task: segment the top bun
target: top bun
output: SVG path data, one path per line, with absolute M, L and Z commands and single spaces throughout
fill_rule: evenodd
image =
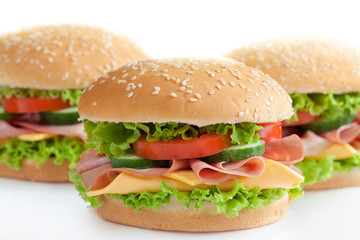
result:
M 122 36 L 118 36 L 99 28 L 85 26 L 69 25 L 61 25 L 59 26 L 45 26 L 32 28 L 13 34 L 8 34 L 0 37 L 0 85 L 7 85 L 11 87 L 30 88 L 49 90 L 59 90 L 65 88 L 85 88 L 93 81 L 95 77 L 130 62 L 146 58 L 146 55 L 127 38 Z
M 244 63 L 248 65 L 259 69 L 268 74 L 280 83 L 281 86 L 289 93 L 325 93 L 333 92 L 337 94 L 360 91 L 360 54 L 359 49 L 344 43 L 334 41 L 317 39 L 299 39 L 289 38 L 252 44 L 248 46 L 237 49 L 230 53 L 228 56 Z
M 85 90 L 79 101 L 79 113 L 81 118 L 93 121 L 126 122 L 179 122 L 202 126 L 218 123 L 260 122 L 275 122 L 290 118 L 293 112 L 289 95 L 283 90 L 277 82 L 260 71 L 247 66 L 234 60 L 225 58 L 217 59 L 206 59 L 180 58 L 179 59 L 147 60 L 131 63 L 102 76 Z

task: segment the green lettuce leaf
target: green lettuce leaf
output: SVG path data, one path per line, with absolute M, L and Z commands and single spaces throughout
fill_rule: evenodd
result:
M 304 160 L 294 165 L 301 170 L 305 179 L 301 186 L 304 186 L 312 184 L 316 182 L 322 181 L 332 177 L 335 172 L 350 172 L 352 168 L 356 166 L 360 167 L 360 155 L 355 155 L 350 158 L 339 160 L 334 160 L 334 156 L 330 155 L 323 159 L 317 160 L 309 158 L 305 158 Z
M 262 190 L 256 186 L 254 189 L 244 188 L 242 184 L 237 181 L 234 187 L 231 191 L 227 192 L 220 191 L 216 185 L 206 190 L 196 189 L 190 192 L 180 192 L 167 186 L 163 180 L 160 187 L 162 191 L 157 193 L 144 192 L 139 194 L 135 193 L 125 194 L 105 194 L 106 197 L 120 198 L 124 201 L 124 205 L 130 207 L 134 208 L 135 211 L 139 211 L 143 208 L 157 210 L 163 205 L 169 204 L 171 196 L 174 196 L 178 201 L 183 203 L 185 207 L 189 208 L 191 203 L 194 202 L 195 210 L 200 210 L 203 206 L 204 201 L 212 202 L 216 205 L 218 213 L 224 213 L 229 217 L 233 217 L 238 216 L 238 212 L 243 209 L 248 210 L 255 210 L 260 208 L 269 206 L 274 201 L 281 199 L 290 190 L 286 189 L 270 189 Z M 79 192 L 79 195 L 87 202 L 89 202 L 91 207 L 96 208 L 102 205 L 102 203 L 99 199 L 99 196 L 89 197 L 86 194 L 87 191 L 83 183 L 79 174 L 73 171 L 70 176 L 70 180 L 75 183 L 76 188 Z M 294 193 L 294 199 L 299 196 L 301 191 L 296 190 Z
M 50 159 L 48 158 L 54 158 L 54 164 L 61 165 L 65 160 L 69 160 L 69 168 L 75 168 L 77 163 L 85 149 L 85 143 L 78 138 L 70 137 L 63 137 L 57 136 L 52 138 L 46 139 L 39 141 L 24 141 L 17 138 L 11 138 L 0 144 L 0 163 L 5 162 L 9 166 L 16 170 L 21 170 L 21 161 L 26 158 L 31 159 L 35 162 L 37 167 L 41 167 L 39 166 Z
M 342 116 L 349 115 L 355 115 L 360 108 L 360 93 L 334 94 L 335 93 L 323 94 L 306 94 L 294 93 L 290 95 L 293 101 L 293 107 L 295 113 L 289 121 L 294 121 L 299 120 L 295 112 L 300 111 L 308 112 L 312 115 L 320 116 L 324 118 L 333 119 L 338 118 Z
M 74 185 L 76 189 L 79 193 L 79 196 L 86 202 L 90 203 L 90 206 L 88 207 L 97 208 L 103 205 L 103 203 L 104 202 L 100 201 L 99 196 L 94 196 L 88 197 L 87 194 L 87 190 L 83 183 L 83 182 L 80 175 L 75 171 L 70 171 L 69 174 L 69 180 L 74 183 Z
M 207 133 L 215 133 L 219 135 L 224 135 L 228 133 L 230 129 L 231 130 L 231 134 L 230 136 L 232 140 L 232 144 L 236 144 L 241 145 L 252 143 L 256 143 L 260 138 L 259 134 L 255 132 L 263 128 L 253 123 L 243 122 L 245 123 L 227 124 L 221 123 L 208 126 L 205 127 Z
M 25 88 L 12 88 L 8 86 L 0 86 L 0 98 L 5 97 L 5 98 L 9 98 L 14 96 L 18 98 L 32 97 L 43 98 L 54 98 L 61 97 L 61 98 L 64 102 L 68 101 L 71 106 L 77 106 L 79 101 L 79 99 L 83 91 L 83 89 L 73 89 L 51 90 L 44 90 Z
M 233 144 L 239 144 L 256 143 L 259 139 L 259 134 L 254 133 L 263 127 L 251 123 L 223 124 L 210 125 L 199 129 L 198 127 L 187 124 L 177 123 L 172 122 L 166 123 L 126 123 L 100 122 L 96 123 L 89 121 L 85 121 L 84 124 L 85 132 L 88 134 L 87 143 L 98 152 L 104 153 L 109 157 L 118 157 L 131 150 L 131 144 L 135 142 L 140 137 L 142 133 L 146 135 L 146 139 L 150 142 L 159 140 L 163 140 L 167 141 L 179 138 L 187 140 L 198 136 L 198 134 L 206 132 L 211 133 L 216 133 L 220 135 L 225 135 L 231 130 L 231 135 L 230 135 Z

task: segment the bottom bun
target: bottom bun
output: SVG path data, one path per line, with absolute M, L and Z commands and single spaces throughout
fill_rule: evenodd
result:
M 104 201 L 104 205 L 94 210 L 101 217 L 110 221 L 127 225 L 150 229 L 174 231 L 199 232 L 210 232 L 236 230 L 252 228 L 272 223 L 284 217 L 288 211 L 290 204 L 290 198 L 288 193 L 283 198 L 274 202 L 267 207 L 256 210 L 243 210 L 239 211 L 239 215 L 233 218 L 229 218 L 223 213 L 217 215 L 215 203 L 207 202 L 203 202 L 203 208 L 199 211 L 194 211 L 194 204 L 191 205 L 189 209 L 172 197 L 168 205 L 163 205 L 158 211 L 143 209 L 139 212 L 134 211 L 133 207 L 127 207 L 123 205 L 123 200 L 115 198 L 100 196 L 100 200 Z
M 40 165 L 40 169 L 36 167 L 36 163 L 30 159 L 24 159 L 21 164 L 22 168 L 19 170 L 15 170 L 4 163 L 0 163 L 0 176 L 4 177 L 20 179 L 25 180 L 39 181 L 46 182 L 69 182 L 69 170 L 70 170 L 68 166 L 69 162 L 65 161 L 60 165 L 56 165 L 52 158 Z
M 358 167 L 354 167 L 350 172 L 342 173 L 334 173 L 333 177 L 330 178 L 323 181 L 320 181 L 313 184 L 309 185 L 303 187 L 304 190 L 319 190 L 332 189 L 348 187 L 353 187 L 360 186 L 360 168 Z

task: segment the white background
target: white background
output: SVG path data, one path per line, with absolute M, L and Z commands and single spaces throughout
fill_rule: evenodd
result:
M 28 26 L 66 23 L 95 25 L 132 38 L 150 56 L 156 58 L 182 56 L 215 56 L 225 54 L 236 47 L 256 41 L 287 36 L 316 36 L 340 39 L 360 45 L 360 6 L 354 1 L 232 1 L 202 1 L 198 0 L 166 1 L 89 1 L 64 0 L 58 1 L 26 1 L 2 0 L 0 6 L 0 33 L 15 31 Z M 96 216 L 77 195 L 71 184 L 58 184 L 36 183 L 1 178 L 0 183 L 0 239 L 145 239 L 223 239 L 359 239 L 360 215 L 360 188 L 352 188 L 337 190 L 310 192 L 292 206 L 288 215 L 278 223 L 260 228 L 242 231 L 206 234 L 172 233 L 146 230 L 123 226 L 104 221 Z

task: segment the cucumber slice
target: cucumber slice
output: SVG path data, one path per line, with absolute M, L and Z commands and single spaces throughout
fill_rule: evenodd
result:
M 330 131 L 338 128 L 343 125 L 345 125 L 354 121 L 355 119 L 355 115 L 346 115 L 348 116 L 343 116 L 339 118 L 333 119 L 319 119 L 313 122 L 300 126 L 299 127 L 303 130 L 310 130 L 316 133 L 322 133 Z
M 257 142 L 252 144 L 240 145 L 235 145 L 228 148 L 216 154 L 209 156 L 201 158 L 199 159 L 201 160 L 208 163 L 215 163 L 224 161 L 227 162 L 235 161 L 249 158 L 250 157 L 263 155 L 265 151 L 265 141 L 261 140 Z
M 79 116 L 77 107 L 71 107 L 73 108 L 68 108 L 61 110 L 56 111 L 40 112 L 40 115 L 42 123 L 49 125 L 68 125 L 75 124 L 79 122 L 78 120 Z
M 111 159 L 112 167 L 115 168 L 124 168 L 143 169 L 154 168 L 169 167 L 171 161 L 167 160 L 152 160 L 140 158 L 133 154 L 127 154 L 119 157 L 113 157 L 109 159 Z
M 3 107 L 0 106 L 0 120 L 6 120 L 12 118 L 14 116 L 16 115 L 14 114 L 8 113 L 4 111 Z

